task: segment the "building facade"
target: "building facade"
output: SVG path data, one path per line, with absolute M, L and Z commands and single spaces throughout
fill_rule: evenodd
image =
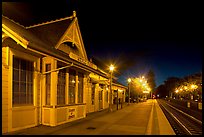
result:
M 5 133 L 27 128 L 36 126 L 41 124 L 49 126 L 55 126 L 86 117 L 86 114 L 106 109 L 109 107 L 110 89 L 109 74 L 101 70 L 93 63 L 88 60 L 79 27 L 75 11 L 72 16 L 53 21 L 43 23 L 27 27 L 25 27 L 8 18 L 9 17 L 2 16 L 2 132 Z M 127 87 L 113 81 L 112 92 L 117 91 L 117 96 L 121 102 L 125 102 L 125 97 L 124 97 Z

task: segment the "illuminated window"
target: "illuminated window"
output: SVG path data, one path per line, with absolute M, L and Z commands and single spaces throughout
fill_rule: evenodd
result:
M 78 73 L 78 103 L 83 103 L 83 74 L 82 73 Z
M 69 95 L 68 100 L 69 104 L 74 104 L 75 102 L 75 94 L 76 80 L 76 74 L 75 70 L 70 69 L 69 72 Z
M 13 91 L 13 98 L 12 96 L 13 101 L 13 105 L 33 105 L 33 73 L 34 69 L 33 62 L 28 61 L 23 59 L 18 58 L 13 56 Z
M 66 79 L 66 69 L 61 69 L 60 71 L 59 69 L 58 76 L 57 91 L 57 103 L 58 105 L 62 105 L 65 104 L 65 93 Z M 58 68 L 60 68 L 63 66 L 58 66 Z
M 51 88 L 50 90 L 51 86 L 51 73 L 47 73 L 46 76 L 46 105 L 50 105 L 50 92 Z M 51 70 L 51 64 L 46 64 L 46 72 Z

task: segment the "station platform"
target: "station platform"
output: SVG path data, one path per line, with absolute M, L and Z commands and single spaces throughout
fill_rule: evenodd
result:
M 172 128 L 166 117 L 160 107 L 156 100 L 157 99 L 153 99 L 149 100 L 152 102 L 152 108 L 149 119 L 147 130 L 145 134 L 148 135 L 175 135 L 175 133 Z
M 88 114 L 86 118 L 68 123 L 58 126 L 54 127 L 50 127 L 41 125 L 39 126 L 18 131 L 8 134 L 13 135 L 176 135 L 172 128 L 162 111 L 157 102 L 156 99 L 148 99 L 146 102 L 132 103 L 128 105 L 124 104 L 122 108 L 118 109 L 115 106 L 113 112 L 108 112 L 108 110 L 105 110 Z

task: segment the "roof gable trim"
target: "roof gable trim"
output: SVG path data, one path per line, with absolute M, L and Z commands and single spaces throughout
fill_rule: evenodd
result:
M 72 19 L 74 17 L 72 16 L 68 17 L 67 17 L 59 19 L 46 22 L 34 25 L 27 27 L 25 28 L 27 29 L 36 27 L 45 25 L 57 22 L 69 19 Z
M 69 26 L 63 35 L 60 39 L 58 43 L 56 44 L 55 48 L 58 49 L 61 44 L 67 41 L 74 42 L 72 43 L 76 44 L 77 47 L 81 53 L 83 58 L 86 58 L 84 59 L 88 60 L 85 49 L 83 44 L 83 40 L 82 39 L 80 30 L 78 25 L 77 18 L 78 17 L 76 17 Z
M 29 43 L 28 41 L 15 32 L 13 31 L 8 27 L 4 24 L 2 24 L 2 31 L 7 35 L 17 42 L 19 44 L 26 49 L 27 49 L 27 47 Z

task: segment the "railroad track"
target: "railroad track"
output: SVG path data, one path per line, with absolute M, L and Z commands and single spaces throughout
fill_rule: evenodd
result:
M 178 135 L 202 135 L 202 121 L 201 121 L 190 115 L 171 105 L 166 102 L 167 101 L 161 100 L 157 100 L 160 106 L 168 120 L 171 125 L 173 129 L 177 136 Z

